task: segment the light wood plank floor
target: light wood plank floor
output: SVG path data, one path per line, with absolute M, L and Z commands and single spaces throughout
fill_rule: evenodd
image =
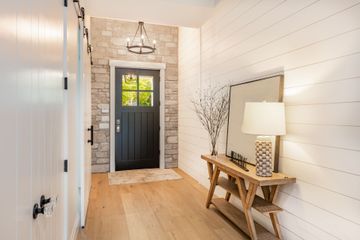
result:
M 122 185 L 108 186 L 107 174 L 94 174 L 93 176 L 86 228 L 79 231 L 78 240 L 145 240 L 152 239 L 160 240 L 165 239 L 176 240 L 213 240 L 217 239 L 236 240 L 248 239 L 244 234 L 233 225 L 222 217 L 220 213 L 212 207 L 210 210 L 205 208 L 205 201 L 207 193 L 206 189 L 189 176 L 179 169 L 175 169 L 184 179 L 177 180 L 131 185 Z

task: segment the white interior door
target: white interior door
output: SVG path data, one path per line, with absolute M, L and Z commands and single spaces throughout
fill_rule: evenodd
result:
M 0 239 L 9 240 L 15 239 L 58 240 L 63 239 L 63 139 L 63 107 L 64 103 L 63 90 L 63 2 L 56 0 L 35 0 L 27 1 L 18 0 L 14 1 L 1 1 L 0 6 L 0 71 L 1 75 L 0 86 L 0 151 L 1 157 L 0 180 L 2 214 L 0 216 Z M 58 199 L 56 207 L 51 218 L 40 214 L 34 221 L 32 214 L 34 204 L 39 203 L 41 195 Z

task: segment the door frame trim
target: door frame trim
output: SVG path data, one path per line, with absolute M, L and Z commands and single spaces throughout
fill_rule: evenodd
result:
M 165 168 L 165 105 L 165 76 L 166 64 L 164 63 L 146 62 L 126 61 L 110 59 L 109 61 L 110 69 L 110 172 L 115 172 L 115 68 L 132 68 L 137 69 L 156 70 L 160 71 L 160 108 L 159 106 L 160 114 L 160 163 L 159 161 L 160 168 Z

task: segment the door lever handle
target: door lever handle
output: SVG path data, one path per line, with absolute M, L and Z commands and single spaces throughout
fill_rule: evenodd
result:
M 33 219 L 37 219 L 38 215 L 40 214 L 44 214 L 45 207 L 44 209 L 44 207 L 40 207 L 38 203 L 36 203 L 33 208 Z
M 33 219 L 37 219 L 38 215 L 41 214 L 45 215 L 45 217 L 50 217 L 52 216 L 57 203 L 57 197 L 47 198 L 43 195 L 42 195 L 40 199 L 40 203 L 38 204 L 39 203 L 34 204 L 33 209 Z
M 40 199 L 40 206 L 41 208 L 45 206 L 47 204 L 51 202 L 51 198 L 45 198 L 45 197 L 43 194 Z

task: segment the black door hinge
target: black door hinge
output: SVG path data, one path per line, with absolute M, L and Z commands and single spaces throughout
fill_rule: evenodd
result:
M 68 88 L 68 78 L 66 77 L 64 77 L 64 89 L 67 90 Z
M 66 0 L 64 0 L 64 6 L 67 7 L 68 5 L 68 1 Z
M 64 172 L 68 172 L 68 160 L 64 160 Z

